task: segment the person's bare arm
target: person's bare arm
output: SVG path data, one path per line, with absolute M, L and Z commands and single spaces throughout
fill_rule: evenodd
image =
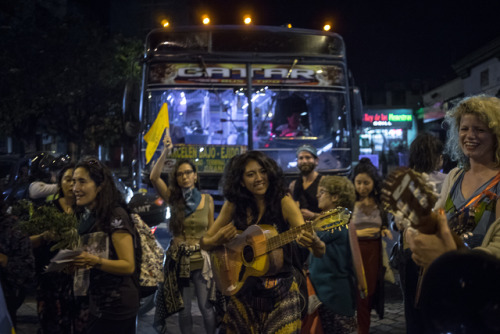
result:
M 293 200 L 290 196 L 285 196 L 282 200 L 282 210 L 283 216 L 288 223 L 293 227 L 299 226 L 305 224 L 303 217 L 300 211 Z M 304 232 L 300 234 L 296 241 L 300 246 L 308 248 L 315 257 L 321 257 L 325 252 L 325 246 L 324 242 L 320 240 L 316 233 Z
M 210 229 L 214 224 L 214 202 L 212 196 L 208 194 L 205 194 L 205 196 L 208 196 L 209 204 L 208 223 L 208 229 Z
M 205 235 L 200 239 L 200 247 L 203 249 L 208 251 L 231 240 L 236 236 L 237 232 L 236 228 L 231 222 L 233 219 L 234 209 L 234 204 L 226 201 L 223 206 L 219 215 L 213 224 L 209 229 Z
M 163 141 L 164 145 L 163 151 L 158 159 L 155 163 L 153 167 L 150 175 L 150 179 L 154 187 L 158 193 L 167 203 L 170 196 L 170 191 L 166 183 L 161 178 L 161 173 L 165 164 L 166 156 L 170 154 L 173 147 L 170 136 L 166 133 Z

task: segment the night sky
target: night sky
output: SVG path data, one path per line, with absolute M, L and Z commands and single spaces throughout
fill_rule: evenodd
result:
M 246 11 L 252 12 L 255 24 L 266 25 L 280 25 L 291 22 L 294 27 L 320 29 L 326 19 L 333 20 L 334 31 L 342 35 L 346 44 L 348 63 L 359 86 L 383 87 L 384 83 L 394 81 L 411 81 L 415 79 L 429 82 L 440 83 L 455 77 L 452 64 L 488 42 L 500 36 L 500 0 L 456 1 L 425 0 L 419 1 L 358 1 L 354 0 L 322 1 L 318 0 L 250 1 L 243 5 L 228 0 L 199 1 L 213 11 L 214 23 L 226 24 L 239 23 L 240 14 Z

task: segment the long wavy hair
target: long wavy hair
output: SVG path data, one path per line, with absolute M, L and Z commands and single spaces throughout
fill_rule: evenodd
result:
M 96 204 L 92 211 L 95 213 L 97 223 L 101 230 L 108 233 L 111 232 L 111 221 L 115 208 L 120 207 L 124 208 L 128 213 L 127 207 L 121 194 L 117 189 L 114 182 L 112 174 L 108 167 L 106 166 L 96 158 L 88 158 L 76 164 L 75 169 L 84 168 L 88 172 L 90 177 L 95 183 L 96 187 L 102 187 L 96 196 L 95 201 Z
M 469 114 L 475 115 L 488 127 L 495 137 L 495 150 L 493 153 L 493 158 L 496 167 L 500 167 L 500 99 L 496 97 L 481 94 L 465 98 L 455 107 L 446 114 L 443 125 L 447 130 L 447 139 L 445 151 L 453 161 L 458 161 L 459 165 L 468 171 L 470 164 L 469 158 L 463 152 L 460 146 L 459 133 L 459 129 L 461 120 L 464 115 Z
M 410 145 L 409 154 L 409 167 L 419 172 L 431 173 L 435 171 L 439 164 L 444 147 L 443 143 L 435 136 L 429 133 L 420 133 Z
M 235 205 L 234 222 L 236 227 L 243 230 L 248 225 L 248 210 L 252 216 L 250 224 L 255 224 L 259 216 L 258 208 L 254 196 L 248 189 L 243 186 L 243 176 L 246 166 L 249 161 L 254 160 L 265 169 L 268 180 L 268 188 L 265 194 L 266 213 L 271 215 L 271 219 L 278 219 L 281 215 L 281 199 L 289 192 L 285 184 L 282 170 L 273 159 L 270 158 L 263 153 L 258 151 L 250 151 L 235 157 L 230 161 L 230 165 L 226 169 L 226 174 L 224 178 L 223 194 L 226 199 Z
M 169 185 L 170 193 L 169 202 L 172 212 L 169 225 L 169 229 L 174 235 L 178 235 L 182 233 L 183 229 L 183 222 L 185 218 L 185 214 L 186 202 L 182 192 L 182 188 L 179 184 L 176 175 L 178 170 L 181 165 L 186 164 L 190 165 L 194 172 L 197 173 L 197 170 L 194 164 L 188 159 L 179 159 L 174 166 L 173 170 L 169 176 Z M 195 188 L 200 189 L 198 178 L 195 183 Z

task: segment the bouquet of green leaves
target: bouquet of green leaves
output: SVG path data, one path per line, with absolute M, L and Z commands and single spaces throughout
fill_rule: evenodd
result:
M 64 213 L 52 206 L 43 206 L 32 209 L 27 220 L 25 214 L 19 224 L 20 229 L 29 235 L 37 235 L 49 231 L 54 241 L 58 242 L 51 247 L 51 251 L 59 249 L 76 249 L 80 243 L 80 237 L 77 230 L 78 223 L 75 215 Z M 26 203 L 21 203 L 21 205 L 26 205 Z
M 17 217 L 21 221 L 29 220 L 30 218 L 33 214 L 34 210 L 34 206 L 32 202 L 28 200 L 24 199 L 22 199 L 13 204 L 11 210 L 11 214 Z

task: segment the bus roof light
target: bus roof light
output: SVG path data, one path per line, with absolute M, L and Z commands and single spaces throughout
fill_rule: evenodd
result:
M 244 24 L 247 25 L 251 24 L 252 23 L 252 19 L 250 15 L 245 15 L 243 19 Z

